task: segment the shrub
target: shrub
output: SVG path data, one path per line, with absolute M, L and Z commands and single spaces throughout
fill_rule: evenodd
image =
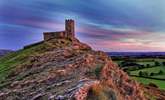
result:
M 140 65 L 139 68 L 141 69 L 145 67 L 144 65 Z
M 139 73 L 139 76 L 142 76 L 143 74 L 143 72 L 141 70 Z
M 161 70 L 157 73 L 160 75 L 164 74 L 163 73 L 163 71 Z
M 100 77 L 100 74 L 103 67 L 103 64 L 97 64 L 96 67 L 94 67 L 90 69 L 88 69 L 90 70 L 85 73 L 86 75 L 95 76 L 98 78 Z
M 102 71 L 102 66 L 100 67 L 101 66 L 97 67 L 96 66 L 95 73 L 96 77 L 99 77 L 100 75 L 101 69 Z
M 151 66 L 152 65 L 148 64 L 146 66 L 147 68 Z
M 155 61 L 155 66 L 160 66 L 160 63 L 157 61 Z
M 154 76 L 154 73 L 150 73 L 150 76 Z
M 162 62 L 162 65 L 165 66 L 165 62 Z
M 139 77 L 140 76 L 148 77 L 149 76 L 148 72 L 144 71 L 145 72 L 140 71 L 139 73 Z

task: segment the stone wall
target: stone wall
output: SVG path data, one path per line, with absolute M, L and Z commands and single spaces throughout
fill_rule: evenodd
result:
M 55 38 L 64 38 L 65 36 L 65 31 L 60 31 L 62 32 L 47 32 L 43 33 L 44 35 L 44 39 L 45 41 Z

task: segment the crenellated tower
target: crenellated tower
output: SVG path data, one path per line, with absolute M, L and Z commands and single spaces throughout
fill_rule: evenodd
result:
M 66 36 L 70 38 L 74 38 L 75 36 L 75 28 L 74 23 L 75 25 L 74 20 L 70 19 L 67 20 L 65 20 L 65 28 Z

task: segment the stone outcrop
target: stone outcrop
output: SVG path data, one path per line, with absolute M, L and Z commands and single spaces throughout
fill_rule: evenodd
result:
M 102 73 L 101 79 L 110 87 L 111 87 L 119 94 L 117 94 L 119 98 L 117 99 L 122 100 L 145 100 L 143 93 L 143 92 L 140 87 L 139 84 L 129 78 L 129 77 L 126 73 L 119 69 L 119 67 L 111 61 L 110 61 L 108 62 L 107 62 L 103 68 Z

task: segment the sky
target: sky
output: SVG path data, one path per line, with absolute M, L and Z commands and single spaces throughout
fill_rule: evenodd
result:
M 76 23 L 76 37 L 81 41 L 90 45 L 93 49 L 98 50 L 102 50 L 108 52 L 136 52 L 159 51 L 165 51 L 165 0 L 0 0 L 0 49 L 9 49 L 16 50 L 20 49 L 25 45 L 26 45 L 43 40 L 42 32 L 55 31 L 59 31 L 64 30 L 64 23 L 65 19 L 74 19 Z

